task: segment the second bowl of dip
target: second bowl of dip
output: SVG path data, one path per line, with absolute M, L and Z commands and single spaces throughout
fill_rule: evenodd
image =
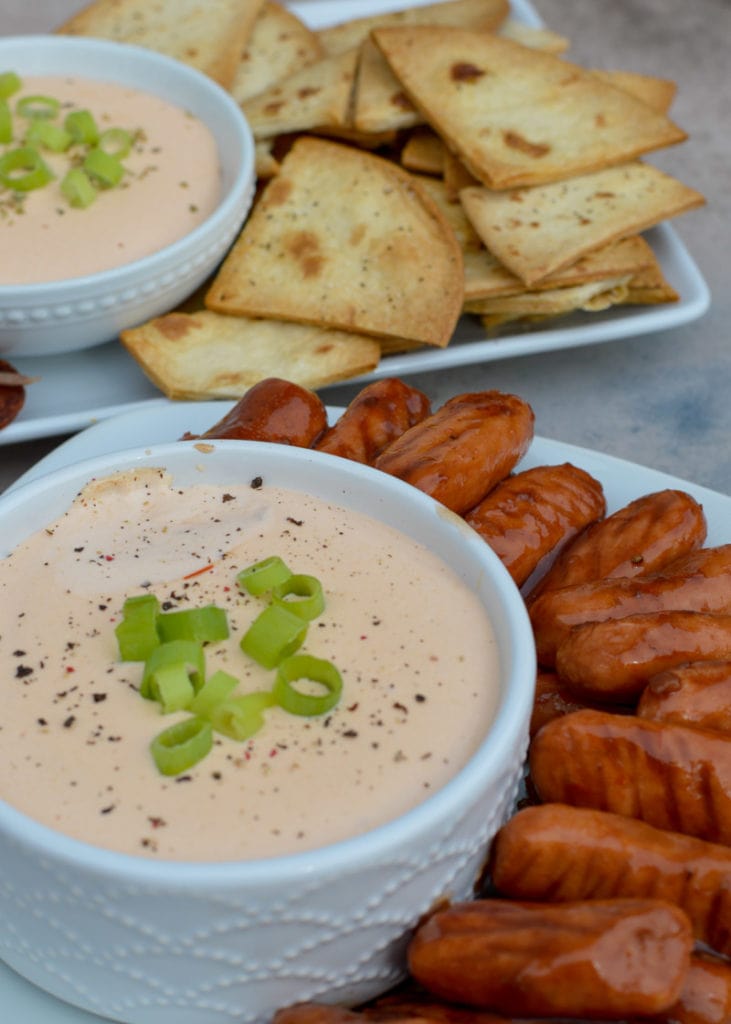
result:
M 200 286 L 218 265 L 242 225 L 252 202 L 255 183 L 253 140 L 247 122 L 232 96 L 201 72 L 153 51 L 111 41 L 62 36 L 0 37 L 0 72 L 17 74 L 23 88 L 6 99 L 14 140 L 0 146 L 2 152 L 23 148 L 30 119 L 17 104 L 25 96 L 42 95 L 60 104 L 51 120 L 61 129 L 71 107 L 91 112 L 100 131 L 120 128 L 134 136 L 135 144 L 122 162 L 127 171 L 119 186 L 98 189 L 97 198 L 85 208 L 72 207 L 59 189 L 70 156 L 83 150 L 80 144 L 59 155 L 34 143 L 56 178 L 44 187 L 25 192 L 0 185 L 5 257 L 0 257 L 0 354 L 17 357 L 54 355 L 90 347 L 113 339 L 119 332 L 175 307 Z M 49 108 L 25 104 L 26 114 Z M 105 144 L 112 152 L 119 142 L 113 138 Z M 22 167 L 10 176 L 22 176 Z
M 535 678 L 534 642 L 522 598 L 496 555 L 461 519 L 406 483 L 354 462 L 287 446 L 223 441 L 181 442 L 104 456 L 49 474 L 0 497 L 0 664 L 7 691 L 0 741 L 3 770 L 0 806 L 1 915 L 0 958 L 34 984 L 78 1007 L 127 1024 L 266 1023 L 278 1008 L 311 999 L 353 1005 L 386 990 L 403 976 L 405 943 L 419 918 L 440 901 L 470 897 L 480 876 L 491 838 L 513 808 L 522 771 Z M 310 624 L 301 651 L 335 662 L 344 679 L 341 701 L 328 712 L 305 719 L 272 707 L 260 732 L 244 742 L 221 737 L 203 761 L 171 778 L 159 774 L 150 756 L 149 740 L 188 711 L 165 714 L 139 694 L 141 664 L 120 661 L 114 633 L 125 597 L 155 593 L 165 614 L 213 602 L 227 611 L 232 636 L 206 647 L 207 674 L 220 668 L 237 677 L 244 692 L 266 688 L 273 673 L 248 664 L 238 641 L 268 600 L 239 590 L 235 577 L 247 564 L 277 554 L 296 572 L 318 576 L 325 593 L 325 609 Z

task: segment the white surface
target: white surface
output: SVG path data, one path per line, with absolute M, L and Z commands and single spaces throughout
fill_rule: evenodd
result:
M 708 544 L 726 543 L 729 539 L 728 523 L 731 519 L 731 498 L 663 473 L 585 449 L 537 437 L 520 466 L 527 468 L 533 465 L 558 463 L 569 461 L 594 475 L 604 486 L 609 511 L 613 511 L 639 495 L 668 487 L 686 490 L 702 502 L 708 521 Z M 71 438 L 29 471 L 20 482 L 30 480 L 75 461 L 111 451 L 122 446 L 160 442 L 177 438 L 186 430 L 201 432 L 218 420 L 229 403 L 204 403 L 176 404 L 163 401 L 155 406 L 124 414 L 101 423 Z M 40 991 L 0 963 L 0 1004 L 10 1020 L 21 1021 L 25 1024 L 82 1024 L 100 1019 L 62 1003 Z M 328 409 L 330 421 L 334 422 L 340 410 Z
M 663 224 L 646 233 L 666 276 L 681 297 L 678 303 L 659 306 L 617 307 L 601 313 L 572 315 L 545 326 L 518 330 L 507 328 L 489 339 L 476 317 L 462 317 L 450 346 L 443 350 L 427 349 L 384 358 L 373 373 L 344 383 L 361 383 L 372 379 L 445 369 L 626 339 L 682 326 L 700 318 L 708 308 L 710 300 L 708 287 L 696 264 L 671 225 Z M 118 342 L 110 342 L 101 349 L 50 359 L 13 360 L 21 371 L 43 379 L 27 389 L 26 405 L 14 422 L 0 432 L 0 446 L 80 430 L 97 420 L 125 410 L 128 406 L 155 399 L 160 394 Z M 402 0 L 304 0 L 288 5 L 313 28 L 368 13 L 406 6 Z M 532 5 L 524 0 L 511 0 L 514 17 L 534 26 L 542 24 Z
M 220 262 L 240 228 L 253 200 L 255 181 L 253 137 L 238 105 L 228 93 L 201 72 L 148 49 L 104 40 L 58 35 L 32 35 L 0 38 L 0 66 L 16 68 L 26 74 L 61 74 L 81 68 L 90 79 L 102 79 L 146 90 L 189 111 L 209 128 L 218 149 L 221 197 L 214 211 L 183 237 L 140 259 L 94 274 L 47 282 L 14 285 L 0 284 L 0 353 L 12 361 L 26 357 L 43 358 L 91 348 L 116 337 L 122 330 L 145 321 L 178 305 L 206 280 Z

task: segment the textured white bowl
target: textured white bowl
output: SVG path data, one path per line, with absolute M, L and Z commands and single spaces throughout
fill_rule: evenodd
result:
M 61 513 L 88 479 L 138 465 L 165 466 L 179 483 L 208 481 L 226 486 L 261 476 L 268 483 L 302 490 L 378 518 L 432 549 L 480 596 L 498 640 L 500 701 L 494 723 L 474 756 L 457 776 L 420 806 L 381 828 L 322 849 L 273 859 L 224 864 L 163 862 L 110 852 L 73 840 L 37 823 L 0 801 L 0 958 L 26 978 L 69 1003 L 128 1024 L 268 1024 L 275 1009 L 308 999 L 353 1004 L 382 992 L 403 977 L 405 945 L 411 928 L 437 900 L 469 898 L 483 867 L 490 839 L 513 808 L 525 754 L 535 675 L 534 641 L 523 601 L 497 556 L 463 521 L 414 488 L 375 470 L 321 453 L 277 445 L 223 441 L 206 454 L 184 441 L 100 457 L 43 476 L 0 497 L 1 556 Z
M 221 167 L 221 200 L 212 215 L 185 236 L 153 254 L 117 268 L 64 281 L 19 285 L 0 284 L 0 356 L 49 356 L 86 348 L 111 340 L 124 330 L 173 308 L 200 286 L 221 260 L 242 225 L 252 202 L 255 180 L 253 139 L 245 118 L 233 98 L 208 77 L 179 62 L 149 50 L 108 41 L 60 36 L 0 37 L 0 68 L 14 69 L 21 75 L 74 73 L 88 78 L 117 82 L 149 92 L 189 110 L 209 127 L 217 143 Z

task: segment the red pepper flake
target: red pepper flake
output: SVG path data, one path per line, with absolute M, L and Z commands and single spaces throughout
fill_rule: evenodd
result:
M 360 636 L 360 640 L 367 640 L 368 638 L 369 637 L 365 634 L 363 634 Z
M 211 570 L 214 568 L 214 564 L 210 563 L 182 577 L 185 581 L 186 580 L 193 578 Z
M 154 829 L 165 826 L 167 824 L 165 820 L 161 817 L 157 816 L 148 816 L 148 820 L 153 828 Z
M 66 673 L 68 674 L 73 673 L 75 672 L 75 668 L 72 666 L 67 665 L 65 668 Z
M 272 748 L 269 752 L 269 757 L 272 758 L 276 756 L 277 756 L 278 751 L 276 748 Z
M 113 555 L 106 555 L 105 554 L 104 559 L 109 562 L 113 561 L 116 557 Z

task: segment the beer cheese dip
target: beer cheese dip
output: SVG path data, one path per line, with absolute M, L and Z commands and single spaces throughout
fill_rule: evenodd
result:
M 0 251 L 0 285 L 41 283 L 84 276 L 124 265 L 158 250 L 184 236 L 209 216 L 218 204 L 222 191 L 217 147 L 212 134 L 202 122 L 187 111 L 149 93 L 113 82 L 66 76 L 23 76 L 23 88 L 7 101 L 14 112 L 22 97 L 38 95 L 51 97 L 61 103 L 57 119 L 60 125 L 71 110 L 89 110 L 100 129 L 120 128 L 133 134 L 136 142 L 122 161 L 126 172 L 121 184 L 101 191 L 87 208 L 73 208 L 61 193 L 60 184 L 73 156 L 73 149 L 59 154 L 42 149 L 42 157 L 56 176 L 47 186 L 20 193 L 0 185 L 0 221 L 4 243 Z M 0 153 L 22 145 L 23 118 L 14 113 L 14 141 L 0 148 Z
M 206 484 L 178 487 L 162 469 L 142 468 L 90 483 L 58 521 L 33 535 L 0 562 L 0 676 L 4 695 L 0 724 L 0 798 L 36 820 L 88 843 L 129 854 L 185 861 L 237 860 L 300 852 L 354 836 L 390 820 L 425 800 L 462 768 L 484 738 L 496 710 L 498 662 L 496 642 L 480 600 L 438 558 L 406 536 L 370 518 L 298 492 L 271 487 L 260 479 L 227 488 Z M 305 718 L 270 707 L 262 730 L 243 744 L 218 734 L 209 756 L 177 777 L 160 775 L 148 750 L 152 738 L 186 713 L 162 714 L 158 703 L 140 697 L 141 662 L 120 662 L 114 630 L 126 597 L 154 592 L 166 612 L 214 603 L 227 610 L 230 639 L 206 646 L 207 675 L 220 668 L 239 678 L 238 694 L 272 687 L 273 675 L 242 653 L 238 642 L 264 604 L 236 587 L 236 575 L 251 563 L 278 554 L 293 572 L 317 575 L 325 591 L 326 609 L 311 625 L 301 652 L 333 661 L 345 682 L 339 704 L 327 714 Z

